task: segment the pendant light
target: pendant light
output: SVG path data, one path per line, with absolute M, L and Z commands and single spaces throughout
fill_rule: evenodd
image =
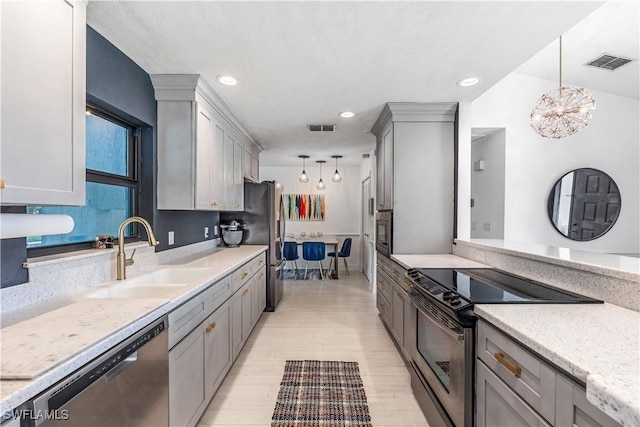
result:
M 322 177 L 322 164 L 326 163 L 326 161 L 322 160 L 317 160 L 316 163 L 318 163 L 320 166 L 320 178 L 317 184 L 316 188 L 319 190 L 324 190 L 326 189 L 326 185 L 323 180 Z
M 332 155 L 331 157 L 336 159 L 336 169 L 332 178 L 332 181 L 337 183 L 342 181 L 342 178 L 339 172 L 338 171 L 338 167 L 337 165 L 338 159 L 344 157 L 340 155 Z
M 530 124 L 534 131 L 543 137 L 558 139 L 574 135 L 587 125 L 592 116 L 591 111 L 595 109 L 595 99 L 583 88 L 568 86 L 562 87 L 562 35 L 559 40 L 560 65 L 559 70 L 559 88 L 543 94 L 538 100 L 530 115 Z
M 305 159 L 307 159 L 310 157 L 307 155 L 299 155 L 298 157 L 302 159 L 303 161 L 303 169 L 301 174 L 299 178 L 299 182 L 304 183 L 305 183 L 309 182 L 309 178 L 305 170 Z

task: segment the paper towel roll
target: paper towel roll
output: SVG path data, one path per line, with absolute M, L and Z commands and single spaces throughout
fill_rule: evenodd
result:
M 16 214 L 2 213 L 0 216 L 0 238 L 4 239 L 9 238 L 46 235 L 64 234 L 72 231 L 74 227 L 74 220 L 69 215 L 55 214 Z

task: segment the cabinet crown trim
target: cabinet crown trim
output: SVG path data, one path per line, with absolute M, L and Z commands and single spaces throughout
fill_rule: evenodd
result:
M 156 101 L 196 101 L 196 94 L 202 96 L 210 106 L 216 110 L 228 123 L 231 127 L 247 141 L 261 152 L 265 148 L 251 136 L 222 99 L 202 76 L 198 74 L 154 74 L 150 76 L 154 88 L 154 92 Z
M 452 102 L 436 102 L 430 103 L 408 102 L 390 102 L 385 104 L 381 113 L 377 120 L 371 129 L 371 133 L 377 135 L 382 131 L 386 124 L 390 119 L 394 122 L 455 122 L 455 117 L 458 105 L 458 103 Z

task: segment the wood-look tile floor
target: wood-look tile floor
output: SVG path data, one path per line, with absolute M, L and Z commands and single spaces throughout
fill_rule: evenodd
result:
M 378 316 L 373 293 L 363 273 L 352 272 L 350 277 L 342 272 L 340 280 L 285 281 L 284 296 L 275 313 L 264 313 L 227 376 L 200 420 L 199 426 L 246 426 L 269 427 L 286 360 L 329 360 L 358 362 L 374 427 L 393 426 L 429 426 L 412 395 L 409 374 L 389 335 Z

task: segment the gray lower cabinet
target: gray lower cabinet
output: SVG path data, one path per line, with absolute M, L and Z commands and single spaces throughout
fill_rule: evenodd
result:
M 481 319 L 477 327 L 476 400 L 477 427 L 516 426 L 543 426 L 552 425 L 560 427 L 616 427 L 621 425 L 586 400 L 586 389 L 553 366 L 542 357 Z
M 392 288 L 391 302 L 392 306 L 391 327 L 391 332 L 400 348 L 404 348 L 404 300 L 403 291 L 397 284 L 393 283 Z
M 558 377 L 556 395 L 557 402 L 556 407 L 556 426 L 563 426 L 586 427 L 601 427 L 620 426 L 617 422 L 601 411 L 589 402 L 586 397 L 586 390 L 569 379 L 559 375 Z
M 169 352 L 169 426 L 184 426 L 195 425 L 208 401 L 206 397 L 205 368 L 205 323 L 203 322 L 189 334 Z
M 476 427 L 503 427 L 526 426 L 550 426 L 539 415 L 519 398 L 514 391 L 503 382 L 490 370 L 480 360 L 477 364 L 477 380 L 476 389 L 477 403 L 476 414 L 477 418 L 476 423 Z
M 400 348 L 405 357 L 408 359 L 408 348 L 411 340 L 416 338 L 410 336 L 411 326 L 410 310 L 411 308 L 409 296 L 404 286 L 404 275 L 406 270 L 395 262 L 378 254 L 378 265 L 376 271 L 376 280 L 378 291 L 377 303 L 381 318 L 389 329 L 393 338 Z
M 205 322 L 205 368 L 206 394 L 209 398 L 213 396 L 232 364 L 232 322 L 231 301 L 227 301 L 212 315 Z
M 249 336 L 264 309 L 266 302 L 266 276 L 264 264 L 264 253 L 241 266 L 232 274 L 210 285 L 210 287 L 182 305 L 169 314 L 169 421 L 171 426 L 181 427 L 196 425 L 199 419 L 222 382 Z
M 232 344 L 233 358 L 235 359 L 239 353 L 242 348 L 243 340 L 242 315 L 242 302 L 243 300 L 241 292 L 236 292 L 233 296 L 231 300 L 232 322 Z

